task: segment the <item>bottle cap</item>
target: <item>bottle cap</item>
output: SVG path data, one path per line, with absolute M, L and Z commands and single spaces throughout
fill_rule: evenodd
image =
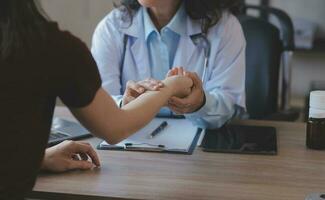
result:
M 310 108 L 317 109 L 325 110 L 325 91 L 312 91 L 310 94 Z

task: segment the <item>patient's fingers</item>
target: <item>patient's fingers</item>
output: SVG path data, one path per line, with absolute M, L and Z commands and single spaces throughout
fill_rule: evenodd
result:
M 88 161 L 81 160 L 75 161 L 77 160 L 71 160 L 68 167 L 69 170 L 80 169 L 85 170 L 90 169 L 94 167 L 93 163 L 92 163 Z
M 127 89 L 131 89 L 134 90 L 140 94 L 143 94 L 141 93 L 145 92 L 145 88 L 144 88 L 140 85 L 133 81 L 128 81 L 127 84 Z
M 178 70 L 178 75 L 184 75 L 184 71 L 183 67 L 179 67 Z
M 178 68 L 174 68 L 168 71 L 170 72 L 167 73 L 167 77 L 178 75 Z
M 144 81 L 140 81 L 136 84 L 138 84 L 146 90 L 155 91 L 164 86 L 164 85 L 161 81 L 149 78 L 150 79 L 142 80 Z
M 74 144 L 73 142 L 72 148 L 74 152 L 79 154 L 81 156 L 82 156 L 81 154 L 86 154 L 90 157 L 92 161 L 96 166 L 100 166 L 100 162 L 97 154 L 93 148 L 89 145 L 84 144 L 75 142 Z M 82 159 L 84 158 L 82 157 L 81 157 Z

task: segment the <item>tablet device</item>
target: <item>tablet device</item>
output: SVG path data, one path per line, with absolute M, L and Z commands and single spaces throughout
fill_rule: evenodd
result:
M 226 125 L 221 128 L 213 130 L 207 130 L 201 145 L 204 151 L 211 152 L 231 153 L 250 154 L 277 155 L 277 144 L 276 129 L 273 127 L 244 126 L 240 125 Z

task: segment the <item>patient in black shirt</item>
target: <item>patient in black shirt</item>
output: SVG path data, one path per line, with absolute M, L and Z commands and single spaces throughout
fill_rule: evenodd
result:
M 59 30 L 58 25 L 47 20 L 39 11 L 33 0 L 0 0 L 0 104 L 1 108 L 0 117 L 0 150 L 1 154 L 0 175 L 0 199 L 23 199 L 31 191 L 42 163 L 49 135 L 56 100 L 57 96 L 68 106 L 75 116 L 94 134 L 113 144 L 124 139 L 148 123 L 171 96 L 185 96 L 190 90 L 193 83 L 189 77 L 181 74 L 162 80 L 163 86 L 155 91 L 148 91 L 126 106 L 120 109 L 111 98 L 101 87 L 101 81 L 96 64 L 85 44 L 69 33 Z M 100 164 L 94 151 L 91 147 L 85 150 L 96 166 Z M 120 121 L 127 121 L 128 127 Z
M 11 195 L 17 195 L 18 191 L 27 189 L 30 190 L 33 185 L 41 163 L 44 151 L 46 147 L 56 100 L 59 96 L 65 104 L 70 107 L 84 107 L 90 103 L 101 86 L 101 81 L 97 71 L 96 65 L 89 53 L 87 47 L 79 40 L 67 32 L 61 32 L 56 24 L 48 23 L 44 28 L 44 32 L 47 36 L 43 40 L 35 41 L 31 47 L 28 47 L 28 51 L 20 51 L 14 56 L 11 55 L 0 60 L 0 104 L 1 108 L 0 119 L 1 126 L 0 149 L 2 156 L 0 168 L 0 194 L 4 188 L 4 186 L 10 188 Z M 3 199 L 12 199 L 10 195 Z

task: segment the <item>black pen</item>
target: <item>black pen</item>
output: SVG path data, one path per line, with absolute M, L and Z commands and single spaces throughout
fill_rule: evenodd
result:
M 163 121 L 158 127 L 159 128 L 157 128 L 150 134 L 150 138 L 153 138 L 161 132 L 166 128 L 168 124 L 167 121 Z

